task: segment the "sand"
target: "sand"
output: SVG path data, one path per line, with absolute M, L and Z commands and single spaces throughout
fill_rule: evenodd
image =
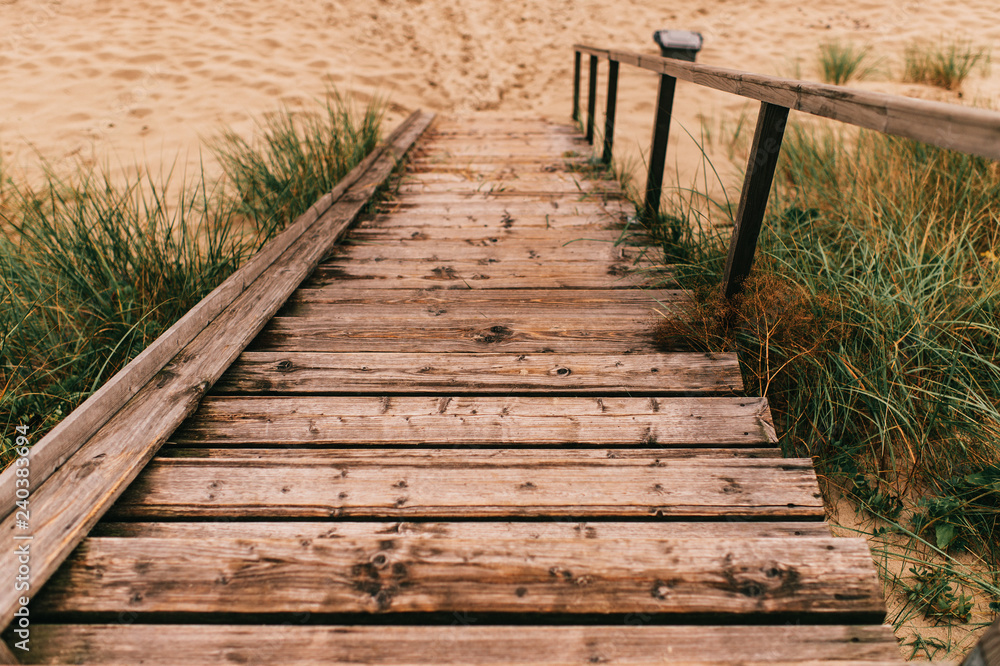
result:
M 916 36 L 960 35 L 984 45 L 1000 41 L 1000 8 L 994 0 L 966 0 L 959 11 L 951 0 L 877 2 L 865 0 L 810 4 L 781 0 L 664 2 L 660 0 L 511 0 L 502 3 L 485 0 L 385 0 L 362 2 L 247 0 L 0 0 L 0 152 L 6 172 L 33 171 L 41 158 L 60 170 L 80 160 L 122 168 L 136 165 L 197 167 L 204 140 L 227 126 L 245 134 L 252 130 L 254 119 L 285 104 L 290 109 L 307 108 L 330 84 L 362 102 L 378 94 L 390 100 L 390 122 L 419 107 L 452 114 L 487 112 L 569 119 L 573 42 L 657 52 L 650 35 L 657 28 L 697 29 L 706 37 L 701 62 L 768 73 L 816 78 L 815 55 L 818 43 L 836 38 L 872 45 L 893 78 L 900 79 L 903 46 Z M 623 158 L 638 162 L 649 141 L 656 77 L 625 67 L 622 72 L 618 138 Z M 699 135 L 702 118 L 715 129 L 757 106 L 743 99 L 682 83 L 677 92 L 676 123 Z M 964 99 L 1000 107 L 1000 84 L 980 71 L 966 86 Z M 958 96 L 926 87 L 873 79 L 860 87 L 945 99 Z M 682 178 L 687 178 L 697 152 L 677 139 L 669 163 L 681 160 Z

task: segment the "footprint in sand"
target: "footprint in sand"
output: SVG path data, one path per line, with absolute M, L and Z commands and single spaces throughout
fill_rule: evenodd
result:
M 129 81 L 135 81 L 141 79 L 145 75 L 142 70 L 134 69 L 119 69 L 111 72 L 110 76 L 114 78 Z

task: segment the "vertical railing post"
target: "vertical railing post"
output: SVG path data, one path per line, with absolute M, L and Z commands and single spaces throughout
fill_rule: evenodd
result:
M 572 119 L 575 121 L 579 120 L 580 83 L 581 69 L 581 52 L 577 50 L 574 50 L 574 69 L 573 104 Z
M 750 272 L 780 150 L 789 111 L 786 107 L 762 102 L 758 117 L 755 134 L 748 161 L 746 174 L 725 269 L 724 284 L 725 297 L 729 298 L 739 293 Z
M 616 105 L 617 89 L 619 66 L 619 62 L 613 59 L 609 59 L 609 66 L 605 120 L 604 143 L 602 160 L 605 165 L 610 165 L 612 158 L 613 141 Z
M 659 211 L 662 188 L 662 183 L 676 81 L 677 78 L 661 73 L 658 86 L 658 95 L 649 160 L 649 164 L 646 188 L 645 209 L 648 216 L 653 220 Z
M 596 109 L 596 96 L 598 65 L 598 57 L 595 55 L 591 55 L 589 61 L 589 79 L 588 104 L 586 138 L 589 143 L 593 145 L 594 129 L 594 124 Z

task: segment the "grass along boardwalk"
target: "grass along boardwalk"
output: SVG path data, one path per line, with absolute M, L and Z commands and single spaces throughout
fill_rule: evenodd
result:
M 899 658 L 867 545 L 862 539 L 831 538 L 811 461 L 781 457 L 765 399 L 745 397 L 735 355 L 657 351 L 651 337 L 657 311 L 684 317 L 685 292 L 648 288 L 625 270 L 632 257 L 613 244 L 627 207 L 613 182 L 586 180 L 579 155 L 590 149 L 574 129 L 542 120 L 438 120 L 417 144 L 396 197 L 360 221 L 327 256 L 306 262 L 293 291 L 231 306 L 223 329 L 202 334 L 228 349 L 198 348 L 222 369 L 202 372 L 204 388 L 160 422 L 137 406 L 114 417 L 91 440 L 130 428 L 133 445 L 115 454 L 130 466 L 78 516 L 61 520 L 83 539 L 74 550 L 32 601 L 32 651 L 18 658 L 30 663 L 308 663 L 437 664 L 731 663 L 895 663 Z M 39 490 L 39 500 L 59 504 L 59 473 L 109 464 L 89 439 Z M 386 173 L 356 180 L 369 189 L 341 199 L 363 203 Z M 154 395 L 183 371 L 175 367 L 137 395 Z

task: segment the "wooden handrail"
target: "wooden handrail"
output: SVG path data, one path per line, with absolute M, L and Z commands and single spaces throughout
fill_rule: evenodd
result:
M 577 44 L 574 49 L 721 91 L 861 127 L 995 160 L 1000 160 L 1000 112 L 881 93 L 855 90 L 845 87 L 757 74 L 628 51 L 603 50 Z
M 578 44 L 573 46 L 578 64 L 581 53 L 590 54 L 591 64 L 589 100 L 594 100 L 597 83 L 596 60 L 607 58 L 614 76 L 609 75 L 603 161 L 609 164 L 611 157 L 610 139 L 613 135 L 618 64 L 625 63 L 660 75 L 659 88 L 646 188 L 645 209 L 648 216 L 659 212 L 663 170 L 676 80 L 679 79 L 762 102 L 756 133 L 751 151 L 725 272 L 724 288 L 727 298 L 737 294 L 750 271 L 776 165 L 788 111 L 792 109 L 838 121 L 846 124 L 919 141 L 932 145 L 1000 161 L 1000 112 L 879 93 L 855 90 L 845 87 L 763 75 L 634 52 L 604 49 Z M 579 69 L 577 65 L 574 95 L 574 110 L 578 109 L 579 91 Z M 592 126 L 593 118 L 588 118 L 588 127 Z

